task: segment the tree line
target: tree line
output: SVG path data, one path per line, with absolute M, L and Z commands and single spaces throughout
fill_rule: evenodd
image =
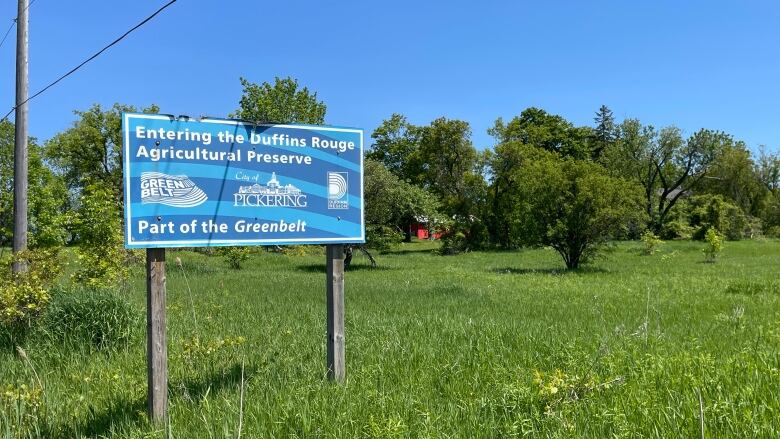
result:
M 526 246 L 549 246 L 557 251 L 570 269 L 590 260 L 607 241 L 638 238 L 646 229 L 665 239 L 701 239 L 710 228 L 732 240 L 763 234 L 780 236 L 780 155 L 761 149 L 755 156 L 745 144 L 722 131 L 703 129 L 687 136 L 676 126 L 657 128 L 632 118 L 617 122 L 609 108 L 603 106 L 595 113 L 593 126 L 576 126 L 562 117 L 538 108 L 527 108 L 507 122 L 499 117 L 488 131 L 495 140 L 493 147 L 481 150 L 473 146 L 469 122 L 441 117 L 425 125 L 416 125 L 400 114 L 392 114 L 373 131 L 365 157 L 365 190 L 367 246 L 382 250 L 411 237 L 411 224 L 420 223 L 444 232 L 443 253 L 453 253 L 477 249 L 514 249 Z M 82 274 L 86 280 L 120 275 L 128 253 L 122 249 L 122 159 L 121 112 L 159 112 L 155 105 L 141 108 L 117 103 L 108 109 L 97 105 L 76 112 L 74 125 L 41 144 L 30 138 L 29 215 L 31 247 L 46 248 L 78 243 L 91 271 Z M 241 77 L 242 92 L 236 111 L 229 116 L 255 122 L 324 124 L 327 106 L 316 94 L 289 77 L 257 85 Z M 7 247 L 12 240 L 13 124 L 6 120 L 0 126 L 0 246 Z
M 403 115 L 393 114 L 372 133 L 373 144 L 366 158 L 399 180 L 425 190 L 438 204 L 434 213 L 421 208 L 413 216 L 438 218 L 446 232 L 444 250 L 453 252 L 489 248 L 513 249 L 525 246 L 548 246 L 557 251 L 571 269 L 590 259 L 608 240 L 636 239 L 647 230 L 665 239 L 703 239 L 709 228 L 731 240 L 763 235 L 780 236 L 780 157 L 762 147 L 756 157 L 743 141 L 719 130 L 701 129 L 686 137 L 675 125 L 659 129 L 631 118 L 618 122 L 609 108 L 603 105 L 595 112 L 593 126 L 576 126 L 564 118 L 538 108 L 527 108 L 508 122 L 498 118 L 488 132 L 495 140 L 494 147 L 478 151 L 470 140 L 471 133 L 468 122 L 440 118 L 423 127 L 412 124 Z M 394 222 L 397 229 L 409 224 L 409 218 Z

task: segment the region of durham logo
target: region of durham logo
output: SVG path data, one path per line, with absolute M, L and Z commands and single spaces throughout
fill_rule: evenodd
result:
M 183 175 L 174 176 L 156 172 L 143 172 L 141 175 L 141 198 L 142 204 L 155 203 L 176 207 L 194 207 L 203 203 L 208 199 L 207 195 L 190 180 L 187 176 Z
M 343 172 L 328 172 L 327 176 L 328 178 L 328 209 L 348 209 L 348 203 L 347 199 L 348 195 L 348 174 Z
M 234 194 L 234 206 L 241 207 L 247 206 L 256 207 L 307 207 L 307 195 L 302 194 L 301 190 L 291 184 L 283 186 L 278 181 L 274 171 L 271 178 L 264 186 L 257 184 L 246 186 L 240 186 L 239 191 Z

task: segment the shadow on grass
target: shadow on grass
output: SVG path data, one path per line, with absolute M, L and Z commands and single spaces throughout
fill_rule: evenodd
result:
M 213 370 L 204 376 L 192 377 L 171 384 L 171 389 L 172 397 L 176 397 L 185 401 L 192 401 L 199 400 L 208 394 L 216 393 L 222 390 L 229 389 L 235 390 L 240 386 L 242 373 L 242 364 L 235 364 L 228 369 Z M 243 373 L 245 382 L 257 371 L 256 367 L 245 364 Z
M 511 274 L 515 275 L 534 274 L 558 275 L 586 274 L 591 273 L 605 273 L 608 271 L 599 267 L 582 267 L 575 269 L 566 269 L 562 267 L 556 268 L 528 268 L 506 267 L 501 268 L 493 268 L 488 271 L 498 274 Z
M 373 268 L 369 265 L 361 264 L 353 264 L 345 270 L 346 272 L 367 271 L 386 271 L 395 270 L 395 268 L 379 265 Z M 326 269 L 326 265 L 324 263 L 320 264 L 316 264 L 300 265 L 295 267 L 296 270 L 305 272 L 314 273 L 325 273 Z
M 80 436 L 95 437 L 104 437 L 119 431 L 125 430 L 129 427 L 149 425 L 144 414 L 147 408 L 145 397 L 135 400 L 123 399 L 113 403 L 103 411 L 95 411 L 91 409 L 87 419 L 81 423 L 75 425 L 71 424 L 55 426 L 50 430 L 42 434 L 46 437 L 61 438 L 68 438 Z

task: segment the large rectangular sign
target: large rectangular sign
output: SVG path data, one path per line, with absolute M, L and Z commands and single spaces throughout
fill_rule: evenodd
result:
M 363 205 L 363 131 L 358 129 L 301 125 L 265 125 L 233 120 L 176 118 L 164 115 L 125 113 L 123 117 L 123 167 L 125 212 L 125 247 L 134 248 L 292 244 L 365 243 Z

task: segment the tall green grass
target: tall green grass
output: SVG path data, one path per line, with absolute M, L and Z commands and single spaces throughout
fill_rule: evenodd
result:
M 433 254 L 436 243 L 418 242 L 381 257 L 375 270 L 357 253 L 346 279 L 347 381 L 341 386 L 325 380 L 325 281 L 323 256 L 296 256 L 259 252 L 238 271 L 229 269 L 221 258 L 188 252 L 170 252 L 169 261 L 181 257 L 181 268 L 171 261 L 168 268 L 168 306 L 170 426 L 150 426 L 145 415 L 146 373 L 144 337 L 134 337 L 121 349 L 97 350 L 53 342 L 30 342 L 25 347 L 30 365 L 10 349 L 0 353 L 0 386 L 37 386 L 30 363 L 44 384 L 33 416 L 22 426 L 13 425 L 21 401 L 13 396 L 0 397 L 0 435 L 56 436 L 179 437 L 236 437 L 241 421 L 241 437 L 665 437 L 699 437 L 702 418 L 707 437 L 780 437 L 780 280 L 780 245 L 777 241 L 729 242 L 716 264 L 703 263 L 702 243 L 670 242 L 654 255 L 643 256 L 640 243 L 620 244 L 612 253 L 583 270 L 567 273 L 554 251 L 544 249 L 515 252 L 472 253 L 444 257 Z M 144 273 L 136 267 L 126 297 L 139 309 L 145 306 Z

